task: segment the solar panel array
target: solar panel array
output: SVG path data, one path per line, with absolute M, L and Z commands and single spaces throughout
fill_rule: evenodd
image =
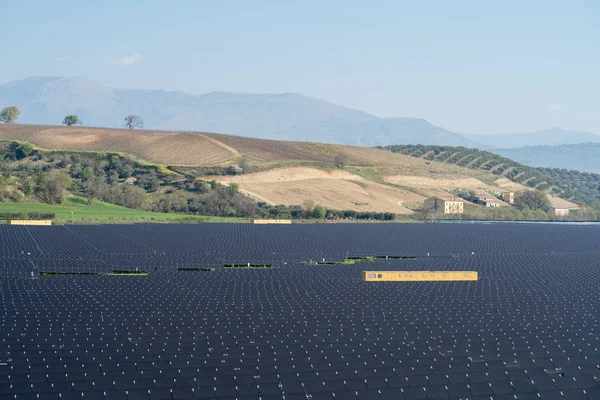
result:
M 61 226 L 44 227 L 0 225 L 0 399 L 303 399 L 600 399 L 600 313 L 600 226 L 513 224 L 462 224 L 342 224 L 274 226 L 245 224 Z M 363 270 L 470 270 L 479 272 L 478 282 L 361 282 Z M 148 271 L 148 276 L 71 275 L 39 276 L 39 272 L 106 272 L 137 269 Z M 345 257 L 387 256 L 415 257 L 343 264 L 315 265 L 315 261 L 343 261 Z M 223 268 L 227 264 L 274 265 L 272 269 Z

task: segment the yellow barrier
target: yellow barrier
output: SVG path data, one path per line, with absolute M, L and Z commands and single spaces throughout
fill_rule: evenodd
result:
M 365 281 L 478 281 L 478 272 L 474 271 L 364 271 L 362 274 L 362 280 Z
M 52 221 L 50 220 L 10 220 L 10 225 L 29 225 L 44 226 L 48 226 L 52 225 Z
M 271 219 L 273 220 L 267 219 L 256 219 L 251 222 L 254 224 L 291 224 L 292 222 L 291 220 L 277 219 Z

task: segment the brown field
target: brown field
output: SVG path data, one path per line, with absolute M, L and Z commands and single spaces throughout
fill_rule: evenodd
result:
M 226 162 L 235 159 L 238 155 L 235 151 L 224 144 L 201 134 L 178 132 L 163 132 L 157 131 L 113 129 L 70 127 L 56 127 L 25 125 L 1 125 L 0 130 L 0 139 L 11 139 L 31 142 L 39 147 L 50 150 L 81 151 L 95 151 L 118 152 L 131 154 L 145 161 L 163 164 L 180 165 L 212 165 Z
M 447 175 L 430 176 L 398 175 L 384 177 L 386 181 L 392 183 L 405 186 L 414 187 L 418 187 L 423 191 L 432 191 L 432 194 L 436 194 L 440 190 L 448 191 L 455 190 L 472 190 L 478 192 L 500 192 L 503 190 L 496 186 L 487 184 L 473 177 L 463 176 L 452 177 Z
M 192 132 L 178 132 L 75 127 L 27 125 L 14 124 L 12 125 L 0 125 L 0 139 L 28 141 L 41 148 L 52 150 L 79 151 L 104 151 L 128 153 L 146 161 L 163 164 L 187 166 L 235 164 L 243 156 L 257 162 L 262 166 L 277 166 L 283 162 L 293 165 L 295 161 L 330 163 L 341 160 L 345 165 L 374 167 L 399 173 L 434 173 L 455 174 L 464 173 L 464 168 L 436 163 L 428 163 L 424 160 L 373 148 L 343 145 L 308 142 L 293 142 L 250 138 L 219 134 Z
M 341 170 L 326 171 L 313 168 L 293 167 L 291 168 L 279 168 L 259 173 L 230 177 L 217 177 L 216 180 L 225 184 L 238 183 L 242 191 L 261 201 L 265 201 L 271 204 L 284 204 L 289 205 L 300 204 L 306 200 L 310 200 L 325 207 L 334 209 L 364 211 L 392 212 L 400 214 L 413 213 L 407 206 L 412 203 L 422 202 L 425 198 L 412 192 L 369 181 Z M 211 179 L 216 177 L 206 177 Z
M 251 138 L 227 135 L 219 134 L 207 134 L 205 135 L 219 141 L 229 146 L 245 156 L 257 160 L 265 162 L 290 161 L 290 160 L 305 161 L 330 162 L 331 160 L 327 158 L 304 150 L 298 147 L 292 142 Z

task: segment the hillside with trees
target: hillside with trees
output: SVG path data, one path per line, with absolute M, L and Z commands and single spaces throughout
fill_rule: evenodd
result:
M 571 201 L 590 205 L 600 201 L 600 174 L 553 168 L 542 168 L 530 167 L 494 153 L 471 148 L 447 146 L 403 145 L 379 147 L 392 152 L 426 160 L 430 162 L 450 164 L 475 170 L 487 171 L 498 176 L 504 176 L 512 181 L 538 190 L 545 191 Z
M 292 142 L 207 133 L 148 131 L 135 126 L 138 117 L 131 115 L 132 125 L 123 130 L 74 126 L 42 126 L 15 124 L 0 124 L 0 170 L 4 179 L 0 184 L 0 202 L 62 204 L 69 195 L 83 196 L 91 206 L 97 200 L 138 210 L 195 215 L 255 218 L 322 218 L 336 220 L 382 220 L 424 218 L 423 203 L 427 197 L 470 191 L 498 196 L 505 190 L 517 192 L 536 189 L 547 193 L 552 206 L 572 208 L 570 219 L 595 219 L 598 202 L 598 175 L 568 171 L 530 168 L 492 153 L 459 147 L 435 146 L 397 146 L 386 148 L 375 148 L 312 142 Z M 489 209 L 476 202 L 465 205 L 465 219 L 554 219 L 547 207 L 523 208 L 506 206 Z M 68 114 L 69 122 L 77 122 L 78 116 Z M 308 212 L 306 204 L 313 204 Z
M 71 194 L 82 196 L 86 199 L 87 205 L 92 205 L 96 200 L 133 209 L 165 213 L 176 213 L 205 216 L 289 219 L 339 219 L 394 220 L 397 216 L 392 213 L 326 209 L 313 201 L 295 205 L 272 205 L 265 202 L 259 202 L 240 192 L 238 184 L 223 185 L 214 180 L 200 179 L 198 172 L 189 169 L 179 174 L 159 166 L 140 163 L 129 157 L 118 154 L 42 151 L 27 143 L 0 141 L 0 203 L 41 203 L 55 205 L 63 204 Z M 234 175 L 243 171 L 238 167 L 212 171 L 219 174 Z

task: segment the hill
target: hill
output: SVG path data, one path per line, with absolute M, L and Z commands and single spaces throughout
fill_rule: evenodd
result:
M 470 190 L 497 195 L 506 189 L 517 191 L 535 187 L 542 189 L 541 183 L 550 181 L 550 174 L 538 171 L 529 178 L 541 177 L 535 186 L 532 179 L 524 179 L 529 170 L 517 173 L 513 160 L 504 160 L 505 168 L 497 163 L 493 169 L 493 159 L 485 161 L 472 149 L 448 147 L 442 152 L 439 147 L 407 146 L 411 151 L 391 151 L 385 149 L 311 142 L 297 142 L 259 139 L 218 134 L 70 127 L 24 125 L 2 125 L 0 129 L 0 139 L 34 143 L 44 152 L 35 163 L 40 165 L 29 165 L 23 161 L 15 167 L 24 175 L 28 171 L 61 165 L 70 169 L 74 179 L 82 180 L 82 170 L 87 164 L 109 181 L 122 183 L 126 177 L 135 177 L 151 198 L 153 210 L 210 212 L 210 205 L 220 196 L 234 207 L 243 206 L 247 210 L 256 208 L 244 204 L 243 199 L 235 200 L 215 185 L 211 191 L 203 182 L 213 181 L 230 188 L 235 183 L 240 192 L 270 206 L 282 204 L 292 207 L 310 201 L 334 210 L 353 210 L 359 212 L 389 212 L 397 214 L 412 214 L 421 208 L 426 197 Z M 583 197 L 562 187 L 557 186 L 555 194 L 578 201 Z M 455 162 L 442 164 L 442 153 Z M 226 208 L 220 208 L 216 215 L 230 215 Z M 86 154 L 95 159 L 87 161 L 81 158 Z M 128 203 L 117 195 L 117 200 L 124 204 Z M 111 154 L 121 154 L 114 161 Z M 416 150 L 423 151 L 418 158 Z
M 519 148 L 503 149 L 496 149 L 495 152 L 499 154 L 524 164 L 536 167 L 557 168 L 575 170 L 594 173 L 600 173 L 600 143 L 582 143 L 578 144 L 568 144 L 553 146 L 531 146 Z
M 398 154 L 402 154 L 436 163 L 463 167 L 469 169 L 487 171 L 495 176 L 505 178 L 522 187 L 527 187 L 539 190 L 548 191 L 555 196 L 581 204 L 592 204 L 600 201 L 600 174 L 592 174 L 584 172 L 554 168 L 537 168 L 528 166 L 491 152 L 461 147 L 443 146 L 401 145 L 395 145 L 382 148 Z M 555 200 L 556 206 L 564 206 L 563 201 Z

